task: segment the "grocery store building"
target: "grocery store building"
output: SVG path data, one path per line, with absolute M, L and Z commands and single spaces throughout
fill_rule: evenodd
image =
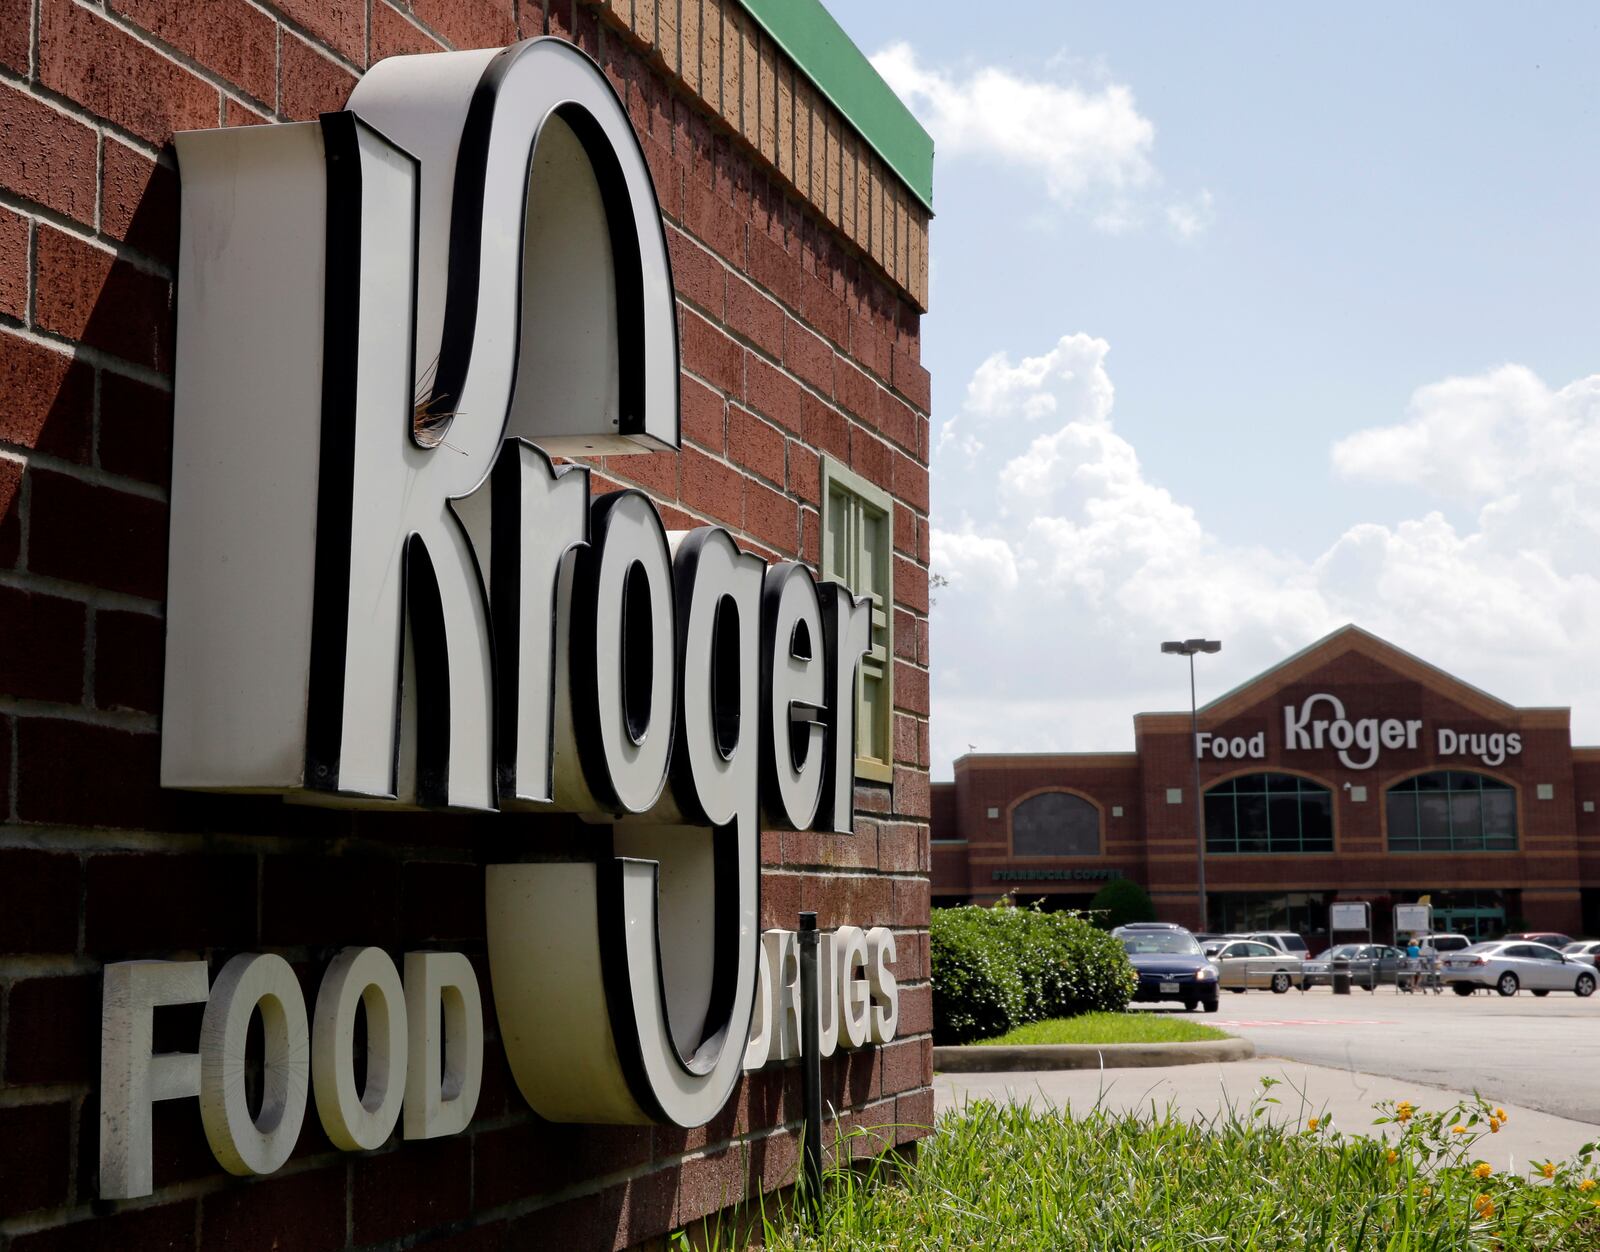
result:
M 1393 905 L 1431 899 L 1436 925 L 1481 937 L 1521 928 L 1600 933 L 1600 748 L 1573 748 L 1567 708 L 1516 708 L 1352 625 L 1346 626 L 1199 709 L 1198 732 L 1209 924 L 1212 930 L 1290 929 L 1325 940 L 1331 902 L 1369 901 L 1378 934 L 1388 933 Z M 1197 821 L 1190 711 L 1136 714 L 1132 753 L 968 755 L 956 760 L 954 781 L 933 786 L 934 904 L 1040 899 L 1050 907 L 1085 907 L 1107 879 L 1126 877 L 1148 888 L 1161 919 L 1197 923 Z
M 933 143 L 817 0 L 8 0 L 0 6 L 0 1003 L 0 1250 L 660 1248 L 678 1230 L 796 1180 L 801 1099 L 788 972 L 800 911 L 834 939 L 822 1092 L 851 1153 L 912 1144 L 933 1122 L 928 953 L 928 372 L 922 358 Z

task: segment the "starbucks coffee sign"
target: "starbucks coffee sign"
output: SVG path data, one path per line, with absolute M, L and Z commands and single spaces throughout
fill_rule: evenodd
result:
M 551 457 L 674 450 L 679 435 L 676 306 L 659 207 L 627 114 L 599 68 L 569 44 L 544 38 L 497 50 L 393 58 L 372 68 L 343 110 L 310 123 L 178 135 L 182 196 L 162 784 L 181 789 L 272 794 L 319 806 L 573 815 L 580 838 L 549 852 L 539 830 L 503 816 L 504 862 L 486 870 L 490 989 L 511 1071 L 531 1107 L 549 1121 L 701 1125 L 722 1109 L 744 1067 L 797 1052 L 794 943 L 758 928 L 760 829 L 852 831 L 857 666 L 869 643 L 870 603 L 788 561 L 769 567 L 715 526 L 669 534 L 650 499 L 632 490 L 592 497 L 588 470 Z M 212 976 L 204 962 L 139 962 L 107 967 L 102 1035 L 101 1195 L 149 1193 L 151 1103 L 194 1097 L 217 1160 L 235 1174 L 271 1172 L 289 1156 L 311 1097 L 332 1142 L 351 1150 L 459 1131 L 471 1120 L 483 1044 L 480 988 L 464 956 L 349 948 L 333 960 L 309 1009 L 282 957 L 244 953 Z M 892 1039 L 897 1015 L 893 934 L 843 926 L 825 945 L 824 1049 Z M 177 1002 L 206 1004 L 198 1054 L 151 1053 L 152 1011 Z M 252 1114 L 243 1097 L 244 1036 L 259 1012 L 267 1041 L 264 1103 Z M 351 1053 L 358 1005 L 367 1019 L 367 1079 L 357 1090 Z

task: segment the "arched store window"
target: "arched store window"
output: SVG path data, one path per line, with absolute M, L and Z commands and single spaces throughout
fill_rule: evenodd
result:
M 1013 856 L 1094 856 L 1100 853 L 1100 813 L 1094 805 L 1078 796 L 1063 792 L 1046 792 L 1026 799 L 1014 808 L 1011 815 Z
M 1508 851 L 1517 849 L 1516 791 L 1510 784 L 1475 772 L 1433 771 L 1407 779 L 1388 789 L 1386 800 L 1389 850 L 1405 852 L 1428 851 Z
M 1217 853 L 1281 853 L 1326 852 L 1333 851 L 1333 807 L 1330 789 L 1295 775 L 1272 773 L 1242 775 L 1218 784 L 1205 792 L 1206 851 Z

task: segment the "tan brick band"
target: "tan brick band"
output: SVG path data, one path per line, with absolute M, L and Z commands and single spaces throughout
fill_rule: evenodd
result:
M 604 0 L 600 10 L 607 27 L 626 34 L 711 109 L 728 129 L 781 174 L 795 193 L 864 253 L 924 312 L 928 305 L 928 211 L 835 108 L 735 0 Z

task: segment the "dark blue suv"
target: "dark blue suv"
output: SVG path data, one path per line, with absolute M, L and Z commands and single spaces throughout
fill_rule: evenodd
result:
M 1206 1012 L 1216 1012 L 1218 1008 L 1218 977 L 1216 969 L 1203 953 L 1199 944 L 1188 930 L 1174 923 L 1128 923 L 1111 931 L 1122 943 L 1140 979 L 1133 1000 L 1138 1001 L 1179 1001 L 1191 1012 L 1202 1004 Z

